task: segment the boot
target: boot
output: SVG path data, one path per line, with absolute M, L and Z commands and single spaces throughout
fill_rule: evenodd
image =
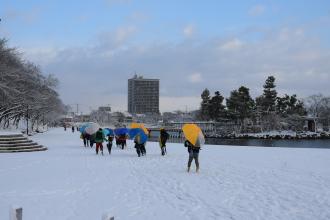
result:
M 188 173 L 190 171 L 190 167 L 188 167 L 187 170 Z
M 199 170 L 199 167 L 196 167 L 196 171 L 198 174 Z

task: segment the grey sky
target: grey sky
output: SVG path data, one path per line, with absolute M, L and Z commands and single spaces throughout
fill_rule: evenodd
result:
M 262 4 L 255 4 L 253 0 L 243 1 L 239 4 L 208 0 L 202 3 L 192 2 L 188 4 L 175 1 L 157 2 L 126 0 L 111 0 L 82 4 L 78 1 L 63 4 L 52 2 L 26 4 L 16 1 L 6 1 L 0 12 L 4 15 L 0 27 L 0 34 L 10 39 L 9 43 L 23 52 L 23 57 L 40 65 L 45 74 L 54 74 L 60 81 L 59 93 L 66 104 L 80 104 L 80 110 L 85 112 L 103 105 L 109 105 L 115 110 L 127 110 L 127 81 L 135 72 L 147 78 L 160 78 L 160 108 L 161 112 L 176 110 L 192 110 L 199 109 L 200 95 L 204 88 L 208 88 L 213 93 L 218 89 L 226 98 L 235 89 L 242 85 L 247 86 L 254 97 L 262 93 L 262 86 L 268 75 L 275 75 L 278 93 L 297 94 L 300 99 L 319 92 L 330 96 L 330 49 L 330 4 L 324 1 L 306 1 L 304 5 L 297 1 L 268 1 Z
M 277 30 L 263 30 L 262 37 L 258 42 L 244 41 L 245 34 L 228 38 L 216 38 L 207 40 L 187 39 L 175 44 L 163 42 L 143 45 L 126 45 L 129 38 L 134 37 L 135 31 L 129 27 L 126 31 L 120 29 L 119 33 L 107 33 L 96 39 L 93 45 L 83 47 L 59 49 L 53 48 L 44 51 L 40 50 L 26 50 L 28 56 L 41 65 L 44 72 L 51 73 L 57 76 L 61 80 L 60 93 L 66 103 L 80 103 L 85 105 L 84 109 L 95 108 L 99 105 L 105 105 L 110 104 L 114 109 L 126 110 L 127 90 L 127 79 L 133 76 L 135 71 L 147 78 L 160 78 L 161 111 L 166 111 L 180 109 L 197 109 L 200 101 L 200 94 L 204 88 L 209 88 L 212 92 L 219 90 L 223 95 L 228 96 L 231 90 L 236 89 L 241 85 L 249 87 L 253 96 L 260 95 L 262 91 L 262 86 L 268 75 L 276 76 L 277 90 L 281 93 L 297 94 L 300 98 L 320 92 L 329 95 L 330 63 L 330 54 L 328 48 L 323 48 L 318 39 L 307 34 L 305 29 L 299 28 L 281 28 Z

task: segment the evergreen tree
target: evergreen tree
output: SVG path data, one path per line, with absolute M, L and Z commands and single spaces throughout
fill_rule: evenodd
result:
M 238 119 L 241 123 L 244 119 L 252 117 L 253 111 L 255 104 L 249 93 L 249 89 L 243 86 L 241 86 L 238 90 L 234 90 L 231 92 L 230 97 L 226 100 L 226 104 L 228 112 L 229 117 L 233 119 Z
M 263 86 L 264 90 L 263 91 L 263 95 L 258 97 L 257 96 L 256 102 L 259 109 L 263 114 L 273 112 L 275 111 L 276 103 L 277 92 L 275 89 L 276 85 L 275 84 L 275 77 L 273 76 L 269 76 L 266 80 L 264 85 Z
M 277 114 L 279 114 L 284 117 L 287 115 L 288 107 L 288 102 L 290 98 L 286 93 L 284 96 L 285 97 L 277 97 L 276 102 L 276 110 Z
M 202 101 L 201 103 L 200 114 L 199 118 L 203 120 L 209 120 L 210 118 L 209 105 L 210 107 L 210 92 L 207 88 L 205 89 L 204 90 L 201 95 Z
M 237 120 L 239 117 L 239 106 L 240 104 L 238 91 L 236 90 L 232 90 L 234 91 L 231 91 L 230 97 L 226 99 L 227 115 L 230 119 Z
M 306 115 L 306 110 L 302 101 L 298 100 L 296 95 L 295 94 L 291 96 L 290 96 L 286 94 L 282 97 L 277 97 L 276 102 L 276 113 L 283 117 L 287 117 L 291 115 L 298 115 L 303 116 L 301 115 Z
M 225 116 L 225 106 L 221 103 L 223 103 L 224 98 L 219 91 L 216 91 L 214 96 L 211 98 L 209 108 L 209 114 L 211 119 L 214 120 L 219 121 L 220 119 L 221 118 Z

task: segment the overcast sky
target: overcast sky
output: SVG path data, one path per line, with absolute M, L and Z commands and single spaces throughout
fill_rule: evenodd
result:
M 212 94 L 217 90 L 226 97 L 235 89 L 242 85 L 248 87 L 253 97 L 262 94 L 262 86 L 267 76 L 274 74 L 279 94 L 296 94 L 301 98 L 318 93 L 330 96 L 330 0 L 273 0 L 263 1 L 247 0 L 241 1 L 201 0 L 121 0 L 79 1 L 55 0 L 51 1 L 39 0 L 22 1 L 16 0 L 0 0 L 0 36 L 8 38 L 10 46 L 18 48 L 24 58 L 37 63 L 45 74 L 53 74 L 61 81 L 58 90 L 64 103 L 72 105 L 79 104 L 79 111 L 88 111 L 102 105 L 109 105 L 115 110 L 127 110 L 127 79 L 132 77 L 135 72 L 147 78 L 160 78 L 160 111 L 187 110 L 199 109 L 200 95 L 204 88 L 208 88 Z

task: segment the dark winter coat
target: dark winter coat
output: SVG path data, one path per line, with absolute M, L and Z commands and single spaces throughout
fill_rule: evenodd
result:
M 191 152 L 195 153 L 199 153 L 200 149 L 200 147 L 197 147 L 192 144 L 187 140 L 184 142 L 184 146 L 188 148 L 188 152 L 191 153 Z
M 108 136 L 108 142 L 111 142 L 112 144 L 113 140 L 113 136 Z
M 161 142 L 166 142 L 169 137 L 169 134 L 165 131 L 167 130 L 163 129 L 161 130 L 160 131 L 160 138 Z
M 102 130 L 98 130 L 96 133 L 95 138 L 95 142 L 98 143 L 103 143 L 104 139 L 105 141 L 105 136 Z
M 126 141 L 127 138 L 125 134 L 121 134 L 123 135 L 119 135 L 118 140 L 121 141 Z

